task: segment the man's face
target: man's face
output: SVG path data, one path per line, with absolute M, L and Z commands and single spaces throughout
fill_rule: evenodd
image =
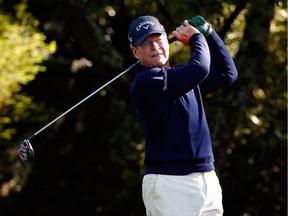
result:
M 148 37 L 145 40 L 142 44 L 136 47 L 132 47 L 132 51 L 135 57 L 140 60 L 142 65 L 150 68 L 153 67 L 169 67 L 169 61 L 168 63 L 169 55 L 169 44 L 168 40 L 167 35 L 163 34 L 156 34 Z

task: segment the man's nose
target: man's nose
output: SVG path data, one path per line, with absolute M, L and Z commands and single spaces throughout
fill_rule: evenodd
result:
M 154 49 L 159 48 L 159 45 L 157 41 L 152 41 L 151 44 Z

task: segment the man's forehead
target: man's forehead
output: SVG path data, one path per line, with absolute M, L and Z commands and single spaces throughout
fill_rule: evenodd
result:
M 149 35 L 144 41 L 147 41 L 153 39 L 161 38 L 165 38 L 168 36 L 165 34 L 151 34 L 153 35 Z

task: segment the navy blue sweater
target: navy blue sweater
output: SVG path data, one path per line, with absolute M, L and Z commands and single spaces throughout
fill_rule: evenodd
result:
M 138 64 L 134 80 L 131 85 L 131 96 L 145 136 L 145 174 L 183 175 L 195 172 L 202 172 L 209 171 L 214 169 L 214 159 L 211 140 L 202 100 L 202 95 L 211 93 L 218 89 L 229 85 L 235 81 L 237 77 L 237 71 L 233 61 L 225 45 L 214 30 L 212 34 L 205 38 L 201 33 L 195 34 L 190 38 L 191 56 L 188 63 L 166 69 L 164 68 L 148 68 Z

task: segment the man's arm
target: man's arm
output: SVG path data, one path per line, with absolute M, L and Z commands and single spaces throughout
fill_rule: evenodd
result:
M 222 88 L 233 83 L 237 79 L 238 73 L 232 58 L 224 43 L 218 35 L 213 29 L 210 23 L 207 22 L 203 17 L 198 15 L 189 20 L 189 23 L 200 31 L 205 37 L 209 46 L 211 58 L 210 72 L 206 79 L 200 84 L 201 90 L 203 95 L 211 93 L 220 88 Z
M 237 79 L 238 73 L 236 67 L 232 58 L 226 46 L 222 40 L 214 30 L 213 30 L 210 35 L 205 38 L 209 46 L 211 58 L 211 62 L 209 75 L 206 78 L 200 85 L 202 94 L 205 95 L 213 92 L 219 89 L 227 86 L 233 83 Z

